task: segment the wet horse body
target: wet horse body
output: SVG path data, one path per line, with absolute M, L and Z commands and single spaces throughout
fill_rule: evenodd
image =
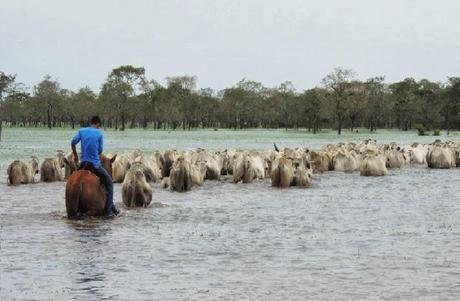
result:
M 66 207 L 68 218 L 76 218 L 82 216 L 103 216 L 105 213 L 106 195 L 106 191 L 104 187 L 100 182 L 99 178 L 89 170 L 79 170 L 72 174 L 67 183 L 66 188 Z
M 69 178 L 66 185 L 65 200 L 66 198 L 66 209 L 68 218 L 78 218 L 84 216 L 101 216 L 105 215 L 106 201 L 106 189 L 97 176 L 89 169 L 78 170 L 72 173 Z M 103 167 L 110 175 L 112 170 L 111 165 L 116 156 L 112 158 L 108 158 L 101 154 L 101 162 Z

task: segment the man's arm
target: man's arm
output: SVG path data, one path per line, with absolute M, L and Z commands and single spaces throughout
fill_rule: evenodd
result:
M 99 141 L 99 147 L 98 152 L 99 150 L 99 155 L 102 154 L 103 150 L 103 135 L 101 134 Z
M 72 144 L 71 147 L 72 149 L 74 162 L 78 165 L 79 164 L 79 160 L 76 148 L 76 145 Z
M 78 154 L 76 149 L 76 145 L 80 142 L 81 138 L 80 135 L 80 131 L 78 131 L 76 135 L 75 135 L 71 141 L 71 148 L 73 153 L 74 161 L 78 166 L 79 161 Z

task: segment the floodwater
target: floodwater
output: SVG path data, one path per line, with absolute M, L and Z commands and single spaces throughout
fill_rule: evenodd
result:
M 460 300 L 460 169 L 446 170 L 430 170 L 420 167 L 392 170 L 388 177 L 368 178 L 353 174 L 331 172 L 315 176 L 313 187 L 306 189 L 293 188 L 284 190 L 272 188 L 268 180 L 250 184 L 234 184 L 228 181 L 208 181 L 202 186 L 183 194 L 162 190 L 154 184 L 154 203 L 147 209 L 126 210 L 121 204 L 120 185 L 116 185 L 115 198 L 123 213 L 114 220 L 93 219 L 81 221 L 70 221 L 65 218 L 64 183 L 38 184 L 8 187 L 4 175 L 6 167 L 16 153 L 17 158 L 26 158 L 33 152 L 43 156 L 65 146 L 73 131 L 30 131 L 6 129 L 0 147 L 0 161 L 2 169 L 0 188 L 0 300 L 313 300 Z M 329 142 L 360 140 L 364 135 L 338 137 L 332 134 L 312 135 L 280 131 L 217 132 L 205 131 L 171 133 L 145 134 L 141 131 L 131 131 L 126 134 L 111 132 L 106 133 L 107 146 L 112 149 L 135 148 L 152 149 L 205 147 L 210 148 L 270 148 L 274 137 L 279 146 L 310 146 L 317 148 Z M 407 143 L 415 141 L 432 141 L 434 137 L 417 137 L 413 133 L 386 132 L 372 136 L 380 141 Z M 460 135 L 442 139 L 460 140 Z

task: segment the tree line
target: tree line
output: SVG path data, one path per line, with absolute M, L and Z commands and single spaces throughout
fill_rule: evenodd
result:
M 425 79 L 406 78 L 400 82 L 386 83 L 383 76 L 360 80 L 351 69 L 337 68 L 323 78 L 319 86 L 303 91 L 297 91 L 291 82 L 287 81 L 276 87 L 266 87 L 262 83 L 244 79 L 233 86 L 220 91 L 196 88 L 196 76 L 167 77 L 165 86 L 145 76 L 145 68 L 126 65 L 111 70 L 98 93 L 85 86 L 75 91 L 62 88 L 59 82 L 48 75 L 31 89 L 16 81 L 15 76 L 0 71 L 0 132 L 2 125 L 30 127 L 73 127 L 86 125 L 91 115 L 97 114 L 101 116 L 104 127 L 122 130 L 129 128 L 176 129 L 188 130 L 198 128 L 230 128 L 234 129 L 257 128 L 304 128 L 315 133 L 325 128 L 335 128 L 339 134 L 345 129 L 367 128 L 371 131 L 384 128 L 396 128 L 406 131 L 414 128 L 435 129 L 460 129 L 460 77 L 449 77 L 446 82 L 435 82 Z

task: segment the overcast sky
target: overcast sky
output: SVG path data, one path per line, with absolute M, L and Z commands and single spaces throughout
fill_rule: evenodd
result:
M 0 12 L 0 71 L 17 75 L 18 80 L 32 87 L 47 73 L 59 80 L 64 88 L 76 89 L 85 85 L 98 90 L 110 70 L 120 65 L 127 64 L 145 67 L 148 77 L 161 81 L 167 76 L 182 75 L 197 75 L 198 86 L 219 89 L 231 86 L 243 78 L 260 81 L 267 86 L 273 86 L 290 79 L 299 91 L 320 84 L 321 78 L 338 66 L 354 69 L 360 79 L 385 74 L 387 81 L 397 81 L 409 76 L 445 82 L 447 76 L 460 75 L 460 1 L 454 0 L 423 1 L 417 0 L 354 1 L 350 0 L 311 1 L 261 0 L 221 1 L 217 0 L 107 1 L 72 1 L 56 0 L 26 1 L 2 1 Z

